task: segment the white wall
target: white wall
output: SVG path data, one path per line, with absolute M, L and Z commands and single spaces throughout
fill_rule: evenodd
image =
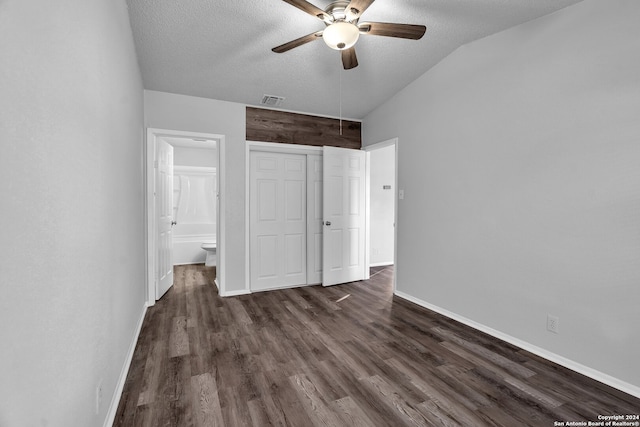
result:
M 178 146 L 174 146 L 174 165 L 201 167 L 217 167 L 217 149 L 209 148 L 197 148 Z
M 220 162 L 225 164 L 226 176 L 219 175 L 219 185 L 224 186 L 226 194 L 225 200 L 220 200 L 220 206 L 224 211 L 226 223 L 225 237 L 225 259 L 218 258 L 219 268 L 225 271 L 225 291 L 230 292 L 245 289 L 245 165 L 246 105 L 202 98 L 144 90 L 145 112 L 145 127 L 217 134 L 225 135 L 225 153 L 219 150 Z
M 370 151 L 370 259 L 370 265 L 388 265 L 394 263 L 394 200 L 396 187 L 395 180 L 395 146 L 392 145 Z M 384 186 L 390 186 L 390 189 L 384 189 Z
M 142 86 L 124 0 L 58 0 L 7 0 L 0 2 L 0 191 L 2 195 L 0 253 L 0 426 L 99 426 L 103 423 L 145 303 L 142 169 L 143 115 Z M 103 380 L 103 403 L 99 415 L 95 413 L 95 392 L 98 381 Z
M 635 393 L 640 393 L 640 309 L 640 120 L 640 25 L 640 3 L 636 0 L 587 0 L 553 14 L 462 47 L 364 119 L 364 141 L 371 143 L 399 136 L 399 187 L 405 189 L 405 199 L 399 201 L 397 290 L 610 376 Z M 548 312 L 560 317 L 560 334 L 545 331 Z

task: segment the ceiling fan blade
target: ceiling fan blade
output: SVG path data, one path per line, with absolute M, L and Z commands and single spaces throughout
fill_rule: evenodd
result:
M 341 51 L 342 57 L 343 66 L 345 70 L 349 70 L 358 66 L 358 63 L 356 55 L 355 49 L 356 48 L 352 47 Z
M 345 10 L 350 20 L 352 20 L 360 17 L 364 11 L 376 0 L 352 0 Z
M 289 4 L 300 9 L 301 10 L 326 22 L 331 23 L 333 19 L 326 12 L 310 3 L 304 0 L 282 0 Z
M 425 34 L 426 26 L 421 25 L 389 23 L 373 22 L 366 22 L 358 24 L 361 34 L 384 36 L 418 40 Z
M 304 36 L 281 45 L 273 48 L 272 51 L 276 53 L 283 53 L 287 51 L 313 41 L 322 37 L 322 31 L 318 31 Z

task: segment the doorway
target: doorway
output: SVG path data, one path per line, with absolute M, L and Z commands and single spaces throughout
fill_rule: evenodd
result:
M 368 153 L 369 176 L 369 191 L 368 195 L 369 211 L 369 234 L 368 243 L 369 265 L 374 272 L 388 266 L 394 266 L 394 275 L 393 284 L 395 292 L 395 272 L 396 256 L 398 183 L 397 185 L 398 141 L 396 138 L 388 140 L 362 148 Z
M 220 159 L 224 149 L 224 136 L 220 135 L 149 128 L 147 132 L 146 157 L 146 201 L 145 205 L 147 224 L 147 305 L 152 306 L 173 284 L 173 265 L 204 262 L 207 252 L 200 247 L 203 243 L 215 243 L 217 247 L 216 284 L 219 290 L 224 286 L 224 212 L 222 205 L 224 188 L 223 184 L 223 163 Z

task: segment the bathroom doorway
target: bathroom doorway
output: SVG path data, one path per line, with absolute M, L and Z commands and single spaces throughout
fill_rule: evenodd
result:
M 147 238 L 148 305 L 152 305 L 173 285 L 173 266 L 178 265 L 207 263 L 208 268 L 216 268 L 216 284 L 220 290 L 223 285 L 223 274 L 224 246 L 222 233 L 224 218 L 221 203 L 223 187 L 220 183 L 222 175 L 220 155 L 224 148 L 224 137 L 220 135 L 153 129 L 148 129 L 147 138 Z

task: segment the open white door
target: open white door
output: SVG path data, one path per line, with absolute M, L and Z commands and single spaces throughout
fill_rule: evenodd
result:
M 158 272 L 156 284 L 156 300 L 160 299 L 168 290 L 173 284 L 173 251 L 172 242 L 173 212 L 173 147 L 168 143 L 158 138 L 157 145 L 156 201 L 157 223 L 157 258 Z
M 325 286 L 365 279 L 365 263 L 366 213 L 365 209 L 366 155 L 364 151 L 324 146 L 323 151 L 323 218 L 324 222 L 323 243 L 323 286 Z

